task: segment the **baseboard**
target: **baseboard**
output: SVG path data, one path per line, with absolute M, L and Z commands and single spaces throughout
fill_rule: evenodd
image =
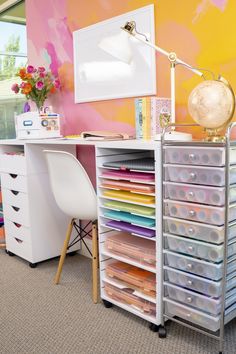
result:
M 86 248 L 82 242 L 81 243 L 81 250 L 78 252 L 82 255 L 86 257 L 91 258 L 91 256 Z M 86 238 L 85 241 L 87 245 L 91 252 L 92 248 L 92 240 L 88 238 Z

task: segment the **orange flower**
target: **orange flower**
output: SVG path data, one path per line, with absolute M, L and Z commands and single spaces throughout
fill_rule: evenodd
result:
M 28 80 L 32 78 L 32 74 L 28 73 L 26 73 L 25 78 L 26 79 Z
M 18 76 L 19 74 L 20 78 L 24 80 L 26 76 L 26 69 L 25 68 L 21 68 L 19 71 Z
M 24 87 L 22 89 L 22 93 L 27 95 L 28 94 L 32 91 L 32 85 L 29 83 L 25 83 Z
M 50 94 L 51 92 L 52 94 L 56 92 L 56 90 L 55 86 L 52 86 L 50 90 Z

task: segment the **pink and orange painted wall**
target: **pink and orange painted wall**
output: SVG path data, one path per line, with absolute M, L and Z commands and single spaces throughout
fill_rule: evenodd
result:
M 179 58 L 196 67 L 209 69 L 216 73 L 219 73 L 229 80 L 234 90 L 236 90 L 236 44 L 235 40 L 236 26 L 235 16 L 236 10 L 236 2 L 232 0 L 158 0 L 154 1 L 146 0 L 52 0 L 26 0 L 27 29 L 29 62 L 34 65 L 48 65 L 54 73 L 58 74 L 62 83 L 62 91 L 52 99 L 53 108 L 64 116 L 63 134 L 79 133 L 84 130 L 104 130 L 122 131 L 130 133 L 134 133 L 134 102 L 133 98 L 78 104 L 74 104 L 73 81 L 73 58 L 72 35 L 73 31 L 138 8 L 154 3 L 155 9 L 156 44 L 168 51 L 175 51 Z M 201 81 L 198 77 L 182 67 L 176 67 L 176 92 L 177 118 L 178 122 L 191 122 L 187 109 L 187 99 L 194 86 Z M 157 78 L 158 96 L 170 97 L 170 89 L 169 64 L 167 59 L 157 53 Z

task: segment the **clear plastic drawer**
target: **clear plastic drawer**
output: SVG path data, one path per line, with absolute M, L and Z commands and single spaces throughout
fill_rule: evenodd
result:
M 184 272 L 170 268 L 165 266 L 164 268 L 165 270 L 165 280 L 167 280 L 173 284 L 175 284 L 184 288 L 187 288 L 209 296 L 216 297 L 220 297 L 222 292 L 222 281 L 214 281 L 203 278 Z
M 175 300 L 182 303 L 187 304 L 190 306 L 213 315 L 217 315 L 220 313 L 221 309 L 222 301 L 221 303 L 221 298 L 215 299 L 205 296 L 202 295 L 195 292 L 184 289 L 168 283 L 165 283 L 165 293 L 173 300 Z
M 199 239 L 197 240 L 218 244 L 222 243 L 224 240 L 224 233 L 225 231 L 224 226 L 218 227 L 220 226 L 206 225 L 195 222 L 183 220 L 178 219 L 169 217 L 164 217 L 165 221 L 164 222 L 165 232 L 177 235 L 185 236 L 190 238 Z M 230 240 L 236 236 L 236 224 L 230 223 L 228 230 L 228 239 Z
M 210 205 L 221 206 L 225 204 L 225 188 L 223 187 L 200 186 L 198 185 L 187 184 L 168 182 L 164 182 L 165 186 L 165 197 L 174 200 L 186 201 L 191 202 L 206 204 Z M 236 202 L 236 186 L 232 185 L 229 190 L 229 202 L 231 203 Z
M 224 249 L 224 245 L 216 245 L 203 242 L 186 238 L 164 234 L 167 245 L 170 250 L 192 256 L 207 260 L 211 262 L 219 262 L 223 260 Z M 229 249 L 231 251 L 229 255 L 231 255 L 233 251 L 236 251 L 236 247 L 233 247 L 234 243 Z M 232 251 L 231 249 L 232 246 Z
M 165 262 L 168 266 L 200 276 L 211 279 L 216 281 L 222 279 L 223 275 L 223 263 L 216 264 L 197 259 L 187 256 L 168 251 L 164 251 L 165 255 Z M 230 273 L 231 269 L 235 269 L 232 264 L 228 268 Z
M 165 163 L 180 164 L 200 165 L 219 166 L 223 166 L 225 163 L 225 152 L 224 148 L 208 147 L 192 147 L 178 146 L 171 147 L 169 146 L 164 148 L 165 150 Z
M 165 299 L 165 313 L 170 316 L 177 316 L 184 319 L 188 321 L 196 324 L 209 330 L 214 331 L 214 332 L 218 330 L 220 326 L 220 316 L 214 317 L 194 309 L 190 307 L 179 304 L 169 299 Z
M 200 167 L 202 166 L 197 167 L 191 166 L 192 167 L 187 166 L 173 165 L 165 165 L 165 179 L 166 181 L 186 183 L 199 184 L 215 186 L 225 186 L 225 169 L 218 167 Z M 236 167 L 232 166 L 230 169 L 230 184 L 236 184 Z
M 220 226 L 224 224 L 225 218 L 225 207 L 215 207 L 207 206 L 199 204 L 188 203 L 177 201 L 173 201 L 168 199 L 164 201 L 165 203 L 165 215 L 178 218 L 190 220 Z M 230 222 L 236 219 L 236 204 L 232 204 L 229 208 L 229 220 Z

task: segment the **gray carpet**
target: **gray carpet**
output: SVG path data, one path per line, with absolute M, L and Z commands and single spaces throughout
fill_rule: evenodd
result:
M 199 334 L 174 323 L 168 324 L 168 335 L 166 339 L 159 339 L 158 334 L 150 331 L 147 322 L 117 307 L 106 309 L 101 303 L 94 305 L 91 299 L 91 264 L 90 260 L 82 256 L 67 257 L 63 272 L 61 284 L 56 286 L 51 283 L 56 270 L 58 260 L 54 259 L 40 264 L 36 269 L 31 269 L 26 262 L 17 257 L 10 257 L 0 250 L 0 284 L 1 288 L 0 307 L 0 354 L 7 354 L 124 354 L 132 353 L 139 354 L 218 354 L 217 342 L 209 337 Z M 236 321 L 234 320 L 226 328 L 225 354 L 236 354 Z

